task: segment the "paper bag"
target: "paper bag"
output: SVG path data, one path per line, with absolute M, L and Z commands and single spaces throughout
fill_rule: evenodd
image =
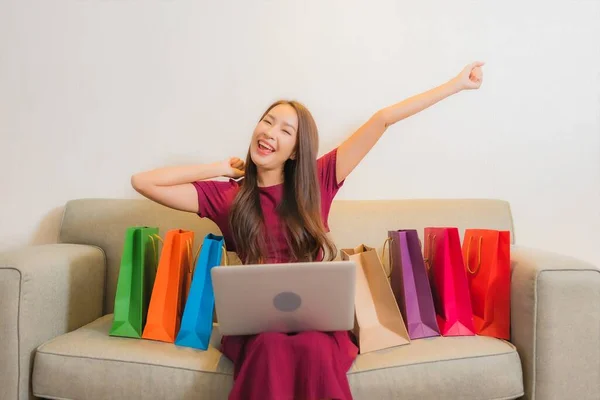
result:
M 429 269 L 429 275 L 439 327 L 443 336 L 471 336 L 475 333 L 469 288 L 462 255 L 460 239 L 457 228 L 444 228 L 430 227 L 425 229 L 425 255 Z
M 510 340 L 510 289 L 511 285 L 510 278 L 510 232 L 493 230 L 477 229 L 466 229 L 462 248 L 465 265 L 467 273 L 473 313 L 475 332 L 480 335 Z
M 417 231 L 413 229 L 406 230 L 388 231 L 390 254 L 389 261 L 391 286 L 407 326 L 409 334 L 411 339 L 439 336 L 440 332 L 436 318 L 434 303 Z
M 146 321 L 147 311 L 156 271 L 159 253 L 158 243 L 155 237 L 158 233 L 158 227 L 130 227 L 126 231 L 115 297 L 113 322 L 108 335 L 135 338 L 140 338 Z
M 198 259 L 195 266 L 189 294 L 184 310 L 180 329 L 174 344 L 179 346 L 190 347 L 207 351 L 212 333 L 215 301 L 211 273 L 211 269 L 221 264 L 223 254 L 227 260 L 223 237 L 209 234 L 204 238 Z
M 193 260 L 192 255 L 194 232 L 176 229 L 168 231 L 165 237 L 149 306 L 146 324 L 141 338 L 173 343 L 179 330 L 184 305 L 188 294 Z
M 355 324 L 354 333 L 358 340 L 359 350 L 362 354 L 410 343 L 409 336 L 403 319 L 393 294 L 381 262 L 375 249 L 362 245 L 352 249 L 341 249 L 341 256 L 342 260 L 350 260 L 356 262 L 355 313 Z

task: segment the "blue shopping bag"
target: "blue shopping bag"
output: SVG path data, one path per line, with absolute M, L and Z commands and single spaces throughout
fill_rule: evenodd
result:
M 211 276 L 211 269 L 221 264 L 222 255 L 225 251 L 224 238 L 213 234 L 207 234 L 203 241 L 193 274 L 192 282 L 182 317 L 180 329 L 174 343 L 179 346 L 189 347 L 207 351 L 212 332 L 213 324 L 213 314 L 215 302 Z

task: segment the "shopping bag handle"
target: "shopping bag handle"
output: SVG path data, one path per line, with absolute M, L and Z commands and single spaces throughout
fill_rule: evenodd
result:
M 188 257 L 190 261 L 189 266 L 189 273 L 192 273 L 195 267 L 199 253 L 200 253 L 202 247 L 202 243 L 196 252 L 196 253 L 192 260 L 192 249 L 191 240 L 189 240 L 185 243 L 187 243 L 188 253 Z M 222 249 L 224 256 L 224 260 L 225 264 L 223 265 L 228 266 L 229 264 L 228 255 L 225 244 L 224 246 L 223 244 Z
M 158 235 L 156 234 L 155 234 L 148 235 L 152 242 L 153 251 L 157 262 L 156 263 L 155 269 L 157 269 L 159 260 L 158 259 L 158 251 L 157 246 L 155 240 L 155 238 L 159 240 L 162 243 L 160 244 L 164 244 L 164 242 L 162 238 Z
M 389 242 L 394 240 L 390 237 L 387 237 L 383 245 L 380 258 L 383 265 L 383 263 L 385 250 L 386 246 Z M 391 252 L 389 252 L 389 259 L 388 263 L 389 269 L 388 273 L 386 274 L 388 279 L 390 279 L 392 274 L 392 270 L 393 266 L 391 260 Z
M 227 266 L 229 265 L 228 253 L 227 252 L 226 247 L 224 244 L 222 247 L 224 258 L 224 265 Z
M 381 258 L 382 264 L 384 257 L 385 247 L 388 243 L 393 241 L 393 238 L 389 237 L 388 237 L 385 241 L 383 245 L 380 258 Z M 391 250 L 389 253 L 389 263 L 388 261 L 389 266 L 389 270 L 388 279 L 390 279 L 392 274 L 393 264 L 391 258 Z M 422 249 L 422 243 L 420 238 L 418 238 L 420 248 L 421 247 Z
M 471 236 L 467 247 L 467 256 L 466 265 L 468 272 L 472 274 L 476 274 L 480 268 L 481 264 L 481 253 L 483 236 L 479 236 L 478 255 L 478 261 L 477 266 L 475 270 L 471 270 L 469 262 L 470 256 L 469 258 L 471 251 L 470 253 L 471 244 L 473 237 L 474 236 Z
M 192 239 L 186 241 L 186 245 L 188 254 L 188 273 L 192 273 L 199 253 L 201 248 L 201 245 L 198 249 L 195 255 L 196 256 L 192 256 L 193 251 L 192 248 Z
M 426 239 L 429 241 L 429 251 L 427 255 L 425 255 L 424 259 L 425 265 L 428 271 L 430 270 L 435 258 L 435 252 L 436 234 L 429 234 Z

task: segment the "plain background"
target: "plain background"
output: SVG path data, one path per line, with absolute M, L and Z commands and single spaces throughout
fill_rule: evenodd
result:
M 447 81 L 471 61 L 485 60 L 483 88 L 478 91 L 461 93 L 418 115 L 393 126 L 347 180 L 338 199 L 442 198 L 498 198 L 511 201 L 518 243 L 571 255 L 600 265 L 600 4 L 597 0 L 545 1 L 491 1 L 307 0 L 303 1 L 63 0 L 0 0 L 0 248 L 55 241 L 63 204 L 70 199 L 91 197 L 138 198 L 129 183 L 134 172 L 166 165 L 213 162 L 229 156 L 245 157 L 251 131 L 264 109 L 277 98 L 295 98 L 309 106 L 321 130 L 320 154 L 332 149 L 379 109 Z

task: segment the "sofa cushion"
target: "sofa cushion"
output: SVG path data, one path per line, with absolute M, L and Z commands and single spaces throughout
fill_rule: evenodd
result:
M 215 340 L 219 340 L 218 335 L 213 335 L 211 345 L 207 351 L 200 351 L 167 343 L 147 340 L 108 336 L 114 315 L 108 314 L 79 329 L 56 338 L 40 346 L 36 352 L 33 376 L 33 391 L 37 396 L 51 398 L 74 399 L 214 399 L 226 399 L 232 384 L 233 365 L 213 345 Z
M 232 384 L 233 364 L 218 351 L 220 338 L 216 329 L 211 342 L 211 347 L 205 352 L 154 341 L 114 337 L 108 335 L 113 315 L 107 315 L 92 323 L 48 342 L 39 347 L 36 354 L 33 375 L 33 391 L 38 396 L 48 398 L 73 399 L 200 399 L 226 399 Z M 439 398 L 456 399 L 507 399 L 520 397 L 523 392 L 520 360 L 513 346 L 505 341 L 483 337 L 457 337 L 415 340 L 409 345 L 359 356 L 348 375 L 355 399 Z
M 463 337 L 439 337 L 413 340 L 410 344 L 376 352 L 359 355 L 348 375 L 353 394 L 356 399 L 450 399 L 512 399 L 521 397 L 524 393 L 520 358 L 515 348 L 511 343 L 494 338 L 479 336 Z

